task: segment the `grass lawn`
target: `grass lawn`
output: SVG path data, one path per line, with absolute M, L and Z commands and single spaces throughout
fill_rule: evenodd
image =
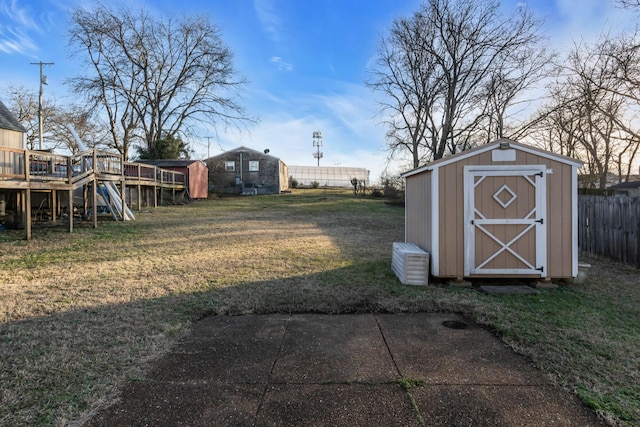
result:
M 288 195 L 226 198 L 138 212 L 136 221 L 120 223 L 104 219 L 97 229 L 80 226 L 71 235 L 63 228 L 34 230 L 33 241 L 21 240 L 21 232 L 0 231 L 0 425 L 58 425 L 77 424 L 113 398 L 124 381 L 141 377 L 150 364 L 190 328 L 192 321 L 206 315 L 285 312 L 319 312 L 326 313 L 448 311 L 459 312 L 495 330 L 509 346 L 528 357 L 554 381 L 580 397 L 614 425 L 639 425 L 640 417 L 640 271 L 602 259 L 582 258 L 593 265 L 587 284 L 543 291 L 539 296 L 489 296 L 472 289 L 402 286 L 390 270 L 391 242 L 404 240 L 404 208 L 387 205 L 380 199 L 309 190 Z

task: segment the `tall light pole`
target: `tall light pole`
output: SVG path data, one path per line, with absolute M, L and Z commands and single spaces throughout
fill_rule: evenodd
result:
M 314 131 L 313 134 L 313 146 L 317 148 L 316 152 L 313 153 L 313 157 L 317 159 L 317 166 L 319 167 L 320 158 L 324 157 L 323 156 L 323 154 L 320 150 L 321 145 L 322 147 L 322 132 L 320 131 Z
M 43 114 L 42 116 L 43 108 L 43 85 L 48 84 L 47 78 L 43 73 L 43 66 L 48 65 L 54 65 L 53 61 L 49 63 L 40 61 L 36 63 L 31 63 L 31 65 L 39 65 L 40 76 L 39 97 L 38 118 L 39 116 L 39 144 L 38 149 L 42 151 L 43 135 Z

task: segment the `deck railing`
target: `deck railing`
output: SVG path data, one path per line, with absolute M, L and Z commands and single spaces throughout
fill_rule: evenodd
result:
M 123 162 L 121 155 L 95 149 L 86 151 L 73 156 L 67 156 L 41 151 L 21 150 L 4 147 L 0 147 L 0 179 L 4 180 L 9 179 L 13 180 L 36 181 L 63 181 L 67 183 L 74 183 L 74 177 L 84 176 L 93 172 L 97 174 L 119 176 L 126 180 L 147 181 L 151 183 L 172 184 L 185 184 L 185 178 L 183 173 L 176 171 L 162 169 L 155 166 L 132 162 Z

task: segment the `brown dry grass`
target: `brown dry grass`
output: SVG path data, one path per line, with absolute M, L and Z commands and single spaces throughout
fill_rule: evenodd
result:
M 72 235 L 58 229 L 36 230 L 32 242 L 21 241 L 13 232 L 0 233 L 0 425 L 61 425 L 77 423 L 110 400 L 124 381 L 142 376 L 149 363 L 169 348 L 178 337 L 187 332 L 192 321 L 204 315 L 281 312 L 457 311 L 465 313 L 478 321 L 494 326 L 509 344 L 561 379 L 557 382 L 573 390 L 612 419 L 639 420 L 640 392 L 619 373 L 638 365 L 614 358 L 617 368 L 604 375 L 593 375 L 588 362 L 602 362 L 593 358 L 562 366 L 585 332 L 566 338 L 572 326 L 563 321 L 581 316 L 562 315 L 579 299 L 595 310 L 595 301 L 606 299 L 614 305 L 618 300 L 612 289 L 633 289 L 624 298 L 632 302 L 640 293 L 637 275 L 627 274 L 622 285 L 603 276 L 622 267 L 615 265 L 597 273 L 592 286 L 580 289 L 566 288 L 534 298 L 490 297 L 471 290 L 401 286 L 389 268 L 391 243 L 403 240 L 403 211 L 380 200 L 316 191 L 284 196 L 219 199 L 137 213 L 137 221 L 125 223 L 103 221 L 97 230 L 79 227 Z M 608 338 L 605 348 L 619 359 L 618 350 L 631 348 L 631 357 L 639 357 L 637 327 L 634 333 L 617 332 L 622 339 Z M 637 316 L 625 328 L 639 326 L 637 313 L 630 305 L 623 314 Z M 547 332 L 542 313 L 554 321 L 555 332 Z M 607 336 L 609 319 L 598 324 L 598 331 Z M 615 392 L 628 387 L 626 397 Z M 615 401 L 617 405 L 601 407 L 607 401 Z

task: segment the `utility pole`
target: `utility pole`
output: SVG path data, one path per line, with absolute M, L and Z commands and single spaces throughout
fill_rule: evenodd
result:
M 54 65 L 53 61 L 48 63 L 40 61 L 36 63 L 31 63 L 31 65 L 39 65 L 40 76 L 39 97 L 39 105 L 38 109 L 39 123 L 39 144 L 38 149 L 42 151 L 43 135 L 43 119 L 42 115 L 43 105 L 43 85 L 48 84 L 47 77 L 43 73 L 43 66 L 48 65 Z
M 207 136 L 205 137 L 207 140 L 207 158 L 211 157 L 210 156 L 210 139 L 214 137 L 211 136 Z

